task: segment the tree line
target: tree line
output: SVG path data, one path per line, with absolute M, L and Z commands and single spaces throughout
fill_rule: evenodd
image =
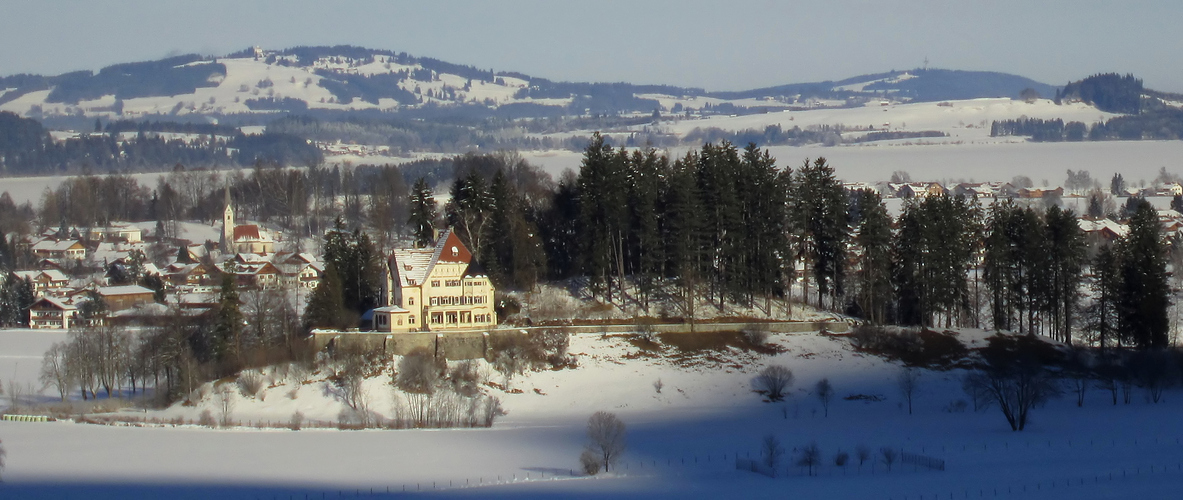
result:
M 1044 334 L 1071 342 L 1080 330 L 1102 345 L 1157 347 L 1166 345 L 1170 291 L 1167 281 L 1168 246 L 1152 205 L 1137 197 L 1128 204 L 1129 233 L 1112 244 L 1087 238 L 1074 212 L 1053 205 L 1043 210 L 1006 200 L 985 208 L 976 200 L 942 195 L 909 199 L 898 217 L 890 216 L 878 192 L 845 190 L 825 158 L 817 158 L 796 168 L 778 168 L 770 155 L 751 144 L 741 151 L 730 143 L 708 144 L 673 161 L 654 150 L 614 149 L 598 135 L 587 145 L 579 174 L 562 178 L 544 200 L 524 199 L 517 204 L 524 232 L 491 227 L 492 207 L 478 178 L 456 178 L 447 221 L 484 264 L 492 263 L 489 238 L 506 238 L 509 244 L 534 249 L 530 230 L 536 227 L 541 238 L 541 254 L 526 265 L 543 265 L 547 279 L 583 278 L 594 296 L 612 303 L 634 302 L 646 310 L 653 296 L 678 299 L 683 317 L 693 317 L 696 296 L 720 308 L 729 303 L 770 308 L 773 302 L 793 298 L 883 324 L 983 327 Z M 528 287 L 534 279 L 512 279 L 501 274 L 499 286 Z

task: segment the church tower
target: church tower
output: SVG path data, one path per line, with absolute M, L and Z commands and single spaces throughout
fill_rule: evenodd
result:
M 220 244 L 220 249 L 223 254 L 231 253 L 234 245 L 234 238 L 235 218 L 228 184 L 225 188 L 225 206 L 223 216 L 223 223 L 222 234 Z

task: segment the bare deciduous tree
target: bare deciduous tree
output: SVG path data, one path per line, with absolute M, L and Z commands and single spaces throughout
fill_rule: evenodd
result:
M 236 391 L 228 384 L 221 384 L 216 392 L 215 396 L 220 412 L 220 426 L 227 427 L 231 424 L 232 413 L 235 403 L 234 395 Z
M 39 379 L 43 384 L 54 387 L 59 393 L 61 401 L 65 401 L 72 385 L 68 370 L 67 345 L 61 341 L 52 345 L 44 355 Z
M 794 378 L 792 371 L 786 367 L 778 365 L 773 365 L 765 368 L 753 379 L 752 384 L 754 390 L 767 396 L 769 400 L 773 402 L 784 400 L 786 390 L 793 384 Z
M 970 375 L 969 383 L 977 386 L 988 395 L 990 403 L 998 405 L 1013 431 L 1020 431 L 1024 429 L 1031 409 L 1060 394 L 1059 382 L 1051 377 L 1037 360 L 1025 356 L 1009 361 L 993 360 L 987 368 Z
M 588 421 L 587 432 L 589 443 L 586 448 L 596 454 L 602 464 L 605 471 L 610 471 L 626 448 L 625 425 L 614 413 L 600 411 L 592 415 Z
M 894 448 L 886 447 L 881 447 L 880 452 L 882 462 L 886 467 L 888 471 L 890 471 L 898 456 L 898 452 Z
M 399 361 L 397 373 L 395 379 L 395 383 L 399 388 L 408 393 L 431 394 L 434 390 L 439 378 L 439 369 L 432 355 L 427 349 L 417 348 L 405 356 Z
M 821 465 L 822 458 L 822 454 L 820 449 L 816 443 L 810 443 L 802 448 L 796 464 L 802 467 L 806 467 L 810 476 L 814 475 L 814 469 Z
M 905 399 L 907 403 L 909 414 L 913 413 L 913 400 L 919 384 L 919 374 L 917 370 L 913 368 L 906 368 L 901 371 L 897 377 L 897 385 L 901 394 Z
M 857 445 L 855 452 L 857 457 L 859 461 L 859 467 L 863 466 L 865 462 L 871 458 L 871 450 L 867 446 L 863 445 Z
M 823 405 L 824 413 L 827 418 L 828 416 L 828 407 L 834 393 L 834 390 L 828 378 L 824 378 L 816 384 L 815 395 Z
M 762 453 L 764 464 L 771 468 L 778 467 L 785 453 L 786 453 L 778 438 L 774 434 L 769 434 L 764 437 L 762 441 Z

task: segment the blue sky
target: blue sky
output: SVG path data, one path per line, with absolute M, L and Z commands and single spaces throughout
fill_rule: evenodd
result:
M 878 1 L 558 1 L 359 1 L 355 2 L 216 0 L 198 2 L 152 1 L 4 1 L 0 25 L 0 75 L 28 72 L 50 74 L 192 52 L 220 55 L 254 45 L 273 49 L 301 45 L 347 44 L 394 50 L 459 63 L 567 81 L 624 81 L 734 90 L 829 79 L 922 66 L 927 56 L 931 67 L 1009 72 L 1057 85 L 1099 72 L 1135 73 L 1151 88 L 1183 93 L 1183 67 L 1175 54 L 1182 45 L 1177 27 L 1183 20 L 1183 2 L 1173 1 Z

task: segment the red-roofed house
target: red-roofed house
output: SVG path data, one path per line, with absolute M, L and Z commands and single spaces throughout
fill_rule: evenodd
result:
M 453 232 L 449 230 L 442 233 L 434 248 L 395 249 L 387 263 L 387 274 L 383 289 L 386 306 L 375 309 L 374 320 L 375 329 L 382 331 L 428 331 L 487 328 L 497 324 L 493 300 L 495 290 L 488 276 L 476 266 L 471 264 L 472 254 Z

